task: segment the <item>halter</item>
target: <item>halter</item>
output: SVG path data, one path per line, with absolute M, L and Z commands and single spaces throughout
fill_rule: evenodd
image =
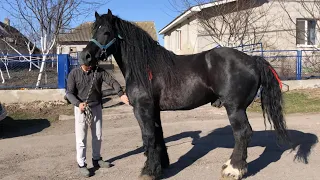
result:
M 105 45 L 101 45 L 98 41 L 94 39 L 90 39 L 91 42 L 95 43 L 95 45 L 97 45 L 102 51 L 102 53 L 105 53 L 108 48 L 113 44 L 115 43 L 116 39 L 117 38 L 113 38 L 109 43 Z M 119 39 L 123 39 L 119 34 L 118 37 Z
M 105 45 L 101 45 L 98 41 L 94 39 L 90 39 L 91 42 L 95 43 L 95 45 L 96 45 L 102 50 L 101 55 L 104 53 L 106 53 L 106 51 L 114 42 L 115 44 L 116 38 L 113 38 L 109 43 Z M 148 67 L 147 69 L 149 82 L 150 81 L 153 79 L 153 75 L 151 70 Z M 118 38 L 121 39 L 123 39 L 122 36 L 121 37 L 118 33 Z

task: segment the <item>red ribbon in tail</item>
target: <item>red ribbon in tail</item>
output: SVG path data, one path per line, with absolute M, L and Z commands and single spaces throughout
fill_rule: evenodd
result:
M 281 90 L 282 88 L 282 83 L 275 70 L 270 66 L 269 67 L 277 80 L 279 84 L 280 88 Z

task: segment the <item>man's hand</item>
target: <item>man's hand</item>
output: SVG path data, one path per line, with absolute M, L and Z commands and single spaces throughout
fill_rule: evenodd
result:
M 80 107 L 81 112 L 84 112 L 85 108 L 87 104 L 84 102 L 79 104 L 79 109 Z
M 122 102 L 128 105 L 129 105 L 129 101 L 127 96 L 126 95 L 122 95 L 120 98 Z

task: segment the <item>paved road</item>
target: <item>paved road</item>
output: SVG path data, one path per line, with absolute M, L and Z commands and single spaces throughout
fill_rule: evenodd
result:
M 218 180 L 220 176 L 220 169 L 222 165 L 229 157 L 232 151 L 233 143 L 233 137 L 224 109 L 214 109 L 208 105 L 189 111 L 163 112 L 162 117 L 165 137 L 172 166 L 165 172 L 165 179 L 176 180 Z M 302 145 L 292 152 L 277 147 L 274 140 L 274 132 L 264 131 L 264 125 L 261 114 L 249 114 L 250 122 L 255 131 L 248 151 L 249 173 L 247 179 L 254 180 L 319 180 L 320 165 L 320 150 L 319 145 L 315 145 L 316 140 L 320 133 L 320 114 L 302 115 L 293 115 L 287 116 L 287 122 L 294 140 Z M 82 179 L 78 176 L 75 158 L 74 124 L 72 119 L 65 118 L 64 120 L 54 123 L 49 127 L 39 132 L 23 136 L 14 137 L 0 140 L 0 179 L 8 180 Z M 114 166 L 109 169 L 99 169 L 91 179 L 124 180 L 132 180 L 137 179 L 145 158 L 141 152 L 141 137 L 138 125 L 134 118 L 130 107 L 118 104 L 118 98 L 105 102 L 103 136 L 103 157 L 112 162 Z M 298 151 L 301 158 L 308 155 L 308 164 L 293 161 Z M 89 140 L 88 159 L 91 159 L 91 145 Z M 92 166 L 90 160 L 87 165 Z

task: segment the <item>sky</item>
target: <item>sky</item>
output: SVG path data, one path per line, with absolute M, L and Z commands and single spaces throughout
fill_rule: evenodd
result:
M 171 0 L 110 0 L 108 3 L 100 7 L 97 11 L 100 14 L 104 14 L 108 12 L 109 8 L 115 16 L 116 15 L 123 19 L 130 21 L 154 21 L 160 45 L 163 45 L 163 39 L 162 35 L 159 35 L 158 32 L 175 18 L 180 14 L 173 6 L 169 1 Z M 80 17 L 75 21 L 71 21 L 71 27 L 75 27 L 86 21 L 94 21 L 94 11 L 87 17 Z M 10 15 L 6 12 L 0 8 L 0 21 L 3 21 L 4 18 L 8 16 L 10 20 Z

